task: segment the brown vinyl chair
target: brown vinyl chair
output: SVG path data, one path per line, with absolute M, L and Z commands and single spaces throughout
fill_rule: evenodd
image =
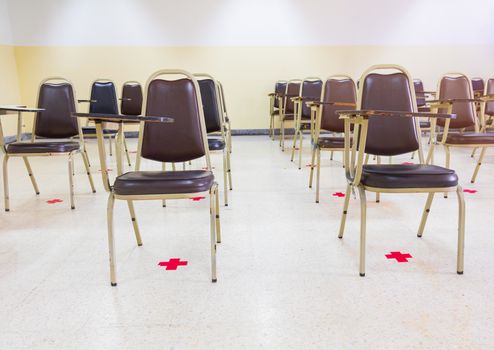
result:
M 435 193 L 457 192 L 459 207 L 457 273 L 462 275 L 464 268 L 464 243 L 465 207 L 462 188 L 458 185 L 458 177 L 454 170 L 425 164 L 421 144 L 419 118 L 423 116 L 450 118 L 455 116 L 446 114 L 417 113 L 416 98 L 411 76 L 404 68 L 394 65 L 371 66 L 360 78 L 357 107 L 358 111 L 340 112 L 345 121 L 345 169 L 348 182 L 339 235 L 339 239 L 343 237 L 350 196 L 354 187 L 358 188 L 361 206 L 360 247 L 360 275 L 365 277 L 366 217 L 366 191 L 381 193 L 427 193 L 428 195 L 418 232 L 418 238 L 422 236 Z M 393 156 L 418 151 L 420 164 L 406 164 L 364 165 L 365 153 L 383 156 Z M 350 141 L 351 124 L 353 127 L 354 141 Z M 449 217 L 444 220 L 449 223 L 452 218 Z
M 73 155 L 79 153 L 82 157 L 93 194 L 95 189 L 89 168 L 89 164 L 85 150 L 84 140 L 80 124 L 71 114 L 76 111 L 75 100 L 75 92 L 70 81 L 59 77 L 51 77 L 42 81 L 39 88 L 37 102 L 37 107 L 45 110 L 36 113 L 33 125 L 32 137 L 29 142 L 16 142 L 8 144 L 5 149 L 6 153 L 3 162 L 3 175 L 4 189 L 5 211 L 9 211 L 8 160 L 13 157 L 22 157 L 36 194 L 40 193 L 28 159 L 29 157 L 68 156 L 70 205 L 71 209 L 75 209 L 73 184 L 74 168 Z M 69 140 L 78 136 L 78 141 Z
M 475 78 L 471 78 L 471 82 L 474 95 L 474 97 L 478 97 L 483 95 L 484 94 L 485 86 L 485 82 L 483 78 L 477 77 L 473 77 Z
M 303 135 L 303 130 L 310 129 L 311 142 L 314 136 L 314 125 L 315 121 L 311 112 L 311 108 L 305 103 L 312 101 L 320 101 L 323 84 L 322 79 L 315 77 L 304 78 L 300 87 L 299 96 L 291 99 L 294 101 L 295 121 L 295 130 L 291 155 L 291 161 L 293 162 L 297 145 L 297 138 L 299 141 L 298 149 L 299 155 L 299 169 L 301 169 L 302 165 Z
M 494 102 L 487 102 L 485 106 L 485 111 L 484 113 L 486 120 L 485 119 L 486 124 L 486 128 L 492 128 L 494 125 L 493 123 L 494 119 Z M 494 78 L 490 78 L 487 82 L 485 89 L 485 95 L 494 95 Z
M 211 167 L 200 89 L 196 79 L 192 74 L 179 70 L 161 70 L 152 74 L 146 84 L 146 93 L 144 110 L 146 115 L 172 117 L 176 121 L 171 124 L 141 122 L 136 170 L 128 172 L 117 177 L 112 188 L 108 185 L 110 192 L 108 203 L 108 230 L 111 286 L 117 286 L 113 226 L 113 209 L 115 199 L 127 201 L 132 217 L 137 243 L 140 247 L 142 243 L 132 202 L 138 200 L 155 200 L 188 199 L 209 194 L 210 200 L 211 267 L 212 281 L 216 283 L 216 243 L 220 241 L 219 203 L 217 187 Z M 185 162 L 204 157 L 208 170 L 162 171 L 140 171 L 141 158 L 164 163 Z M 172 80 L 163 80 L 163 75 Z
M 312 188 L 314 169 L 316 167 L 316 203 L 319 203 L 320 165 L 321 151 L 340 152 L 344 152 L 344 138 L 340 136 L 328 135 L 321 136 L 321 130 L 332 133 L 344 133 L 344 122 L 339 117 L 336 111 L 341 110 L 355 109 L 356 105 L 356 88 L 355 83 L 351 77 L 342 75 L 337 75 L 328 78 L 325 83 L 322 91 L 321 102 L 306 103 L 311 106 L 316 116 L 314 137 L 312 143 L 312 155 L 309 188 Z
M 275 136 L 275 118 L 280 116 L 280 96 L 285 94 L 288 82 L 284 80 L 280 80 L 275 83 L 275 87 L 274 92 L 269 94 L 270 100 L 270 124 L 269 135 L 274 142 Z
M 142 87 L 139 82 L 135 81 L 126 81 L 122 86 L 121 98 L 120 101 L 120 112 L 122 115 L 137 116 L 141 115 L 142 111 L 143 97 Z M 131 162 L 128 150 L 127 142 L 124 136 L 123 141 L 125 152 L 129 166 L 131 166 Z M 138 125 L 138 122 L 127 122 L 126 125 Z
M 216 80 L 210 75 L 203 73 L 193 74 L 198 80 L 201 96 L 206 126 L 206 130 L 208 135 L 208 143 L 210 152 L 222 152 L 223 156 L 224 194 L 224 200 L 225 206 L 228 206 L 228 190 L 232 190 L 232 183 L 231 168 L 230 153 L 228 149 L 224 116 L 221 109 L 221 103 L 219 86 Z
M 452 102 L 451 113 L 457 114 L 457 118 L 453 120 L 437 120 L 438 125 L 443 128 L 443 132 L 437 135 L 437 139 L 439 144 L 443 145 L 446 153 L 446 167 L 450 166 L 450 148 L 456 147 L 471 148 L 480 148 L 481 152 L 478 161 L 471 179 L 471 183 L 475 182 L 482 162 L 488 147 L 494 147 L 494 133 L 486 133 L 480 131 L 485 129 L 484 111 L 486 103 L 481 100 L 474 99 L 474 94 L 470 80 L 466 75 L 459 73 L 448 73 L 443 76 L 439 82 L 438 87 L 438 91 L 439 101 Z M 481 111 L 477 111 L 476 103 L 481 103 Z M 473 129 L 473 131 L 464 132 L 463 129 Z M 481 114 L 477 118 L 477 112 Z
M 279 112 L 280 124 L 280 147 L 284 153 L 285 130 L 285 126 L 287 122 L 295 122 L 296 117 L 294 107 L 294 103 L 291 97 L 298 97 L 302 80 L 298 79 L 291 79 L 286 85 L 284 93 L 278 95 Z

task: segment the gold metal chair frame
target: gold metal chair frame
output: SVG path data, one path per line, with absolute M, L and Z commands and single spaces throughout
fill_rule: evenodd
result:
M 474 152 L 477 148 L 481 148 L 481 152 L 472 176 L 470 181 L 473 183 L 475 182 L 487 149 L 494 146 L 494 144 L 455 144 L 447 143 L 448 134 L 450 130 L 450 120 L 446 118 L 444 127 L 442 131 L 442 139 L 435 142 L 431 142 L 431 146 L 429 150 L 429 154 L 427 158 L 427 163 L 433 164 L 434 160 L 434 152 L 435 148 L 434 144 L 437 143 L 443 146 L 446 154 L 445 167 L 449 169 L 451 156 L 450 153 L 450 148 L 473 148 Z M 480 110 L 478 110 L 474 104 L 474 109 L 476 116 L 474 119 L 474 133 L 486 133 L 485 111 L 486 103 L 494 100 L 494 96 L 488 95 L 470 99 L 459 99 L 466 103 L 475 103 L 480 105 Z M 451 100 L 443 100 L 433 101 L 429 103 L 430 110 L 438 111 L 438 109 L 445 108 L 451 113 L 455 99 Z M 459 73 L 445 73 L 439 81 L 437 93 L 440 97 L 440 88 L 442 79 L 449 76 L 460 76 L 466 78 L 468 81 L 471 96 L 474 96 L 470 79 L 465 74 Z M 431 125 L 432 134 L 436 128 L 436 120 L 432 120 Z M 479 127 L 479 121 L 481 125 Z
M 123 140 L 124 149 L 126 156 L 126 157 L 129 167 L 131 167 L 132 166 L 130 156 L 128 149 L 128 146 L 126 140 L 125 134 L 125 130 L 124 129 Z M 122 85 L 122 91 L 123 93 L 123 88 L 127 85 L 141 85 L 140 82 L 132 80 L 128 80 L 130 81 L 125 81 Z M 121 96 L 120 100 L 124 99 L 123 98 L 123 94 L 121 92 Z M 125 123 L 124 126 L 126 125 Z
M 316 77 L 308 77 L 304 78 L 300 86 L 299 92 L 299 96 L 291 98 L 294 104 L 295 122 L 295 130 L 292 148 L 291 157 L 291 161 L 293 162 L 296 149 L 297 139 L 297 135 L 299 139 L 299 145 L 298 149 L 299 155 L 299 164 L 298 168 L 301 169 L 302 165 L 303 134 L 303 126 L 309 124 L 311 141 L 313 141 L 314 137 L 314 122 L 315 124 L 314 116 L 311 109 L 311 120 L 306 120 L 302 119 L 303 107 L 303 103 L 306 102 L 303 98 L 303 88 L 304 82 L 308 81 L 312 82 L 321 81 L 324 86 L 324 82 L 320 78 Z
M 223 86 L 221 82 L 217 80 L 220 96 L 220 100 L 223 114 L 223 118 L 225 122 L 225 132 L 227 139 L 227 144 L 230 155 L 232 152 L 232 132 L 231 123 L 227 109 L 225 100 L 225 96 Z
M 270 108 L 269 106 L 270 119 L 269 136 L 274 142 L 275 136 L 275 121 L 276 111 L 281 109 L 279 102 L 278 104 L 278 108 L 275 107 L 275 101 L 280 98 L 279 97 L 276 91 L 269 94 L 267 95 L 270 99 Z M 275 82 L 275 87 L 279 84 L 288 84 L 288 81 L 284 80 L 279 80 Z M 279 113 L 277 117 L 280 117 Z
M 205 73 L 195 73 L 194 76 L 197 79 L 209 79 L 214 82 L 216 91 L 217 105 L 220 110 L 217 112 L 220 116 L 221 131 L 218 133 L 212 133 L 209 135 L 219 135 L 225 144 L 227 146 L 222 150 L 223 156 L 223 167 L 224 189 L 224 205 L 228 207 L 228 190 L 232 190 L 231 162 L 230 151 L 228 146 L 228 142 L 225 130 L 226 123 L 225 122 L 225 116 L 223 112 L 223 106 L 221 100 L 221 94 L 220 87 L 217 80 L 209 74 Z M 209 151 L 210 153 L 217 151 Z
M 287 83 L 285 90 L 285 94 L 281 96 L 278 95 L 278 99 L 280 124 L 280 141 L 279 145 L 284 153 L 285 147 L 284 148 L 285 136 L 285 122 L 291 122 L 296 123 L 295 104 L 294 107 L 294 120 L 285 120 L 286 116 L 286 108 L 289 97 L 290 98 L 295 96 L 288 96 L 288 89 L 289 85 L 293 83 L 297 83 L 302 84 L 302 79 L 290 79 Z
M 218 186 L 215 181 L 210 190 L 206 192 L 183 194 L 127 195 L 118 195 L 114 193 L 113 188 L 110 184 L 107 171 L 101 171 L 104 188 L 109 193 L 107 210 L 108 224 L 108 234 L 110 265 L 110 277 L 112 286 L 117 286 L 116 271 L 116 263 L 113 219 L 114 203 L 116 199 L 127 201 L 136 239 L 138 246 L 142 246 L 142 240 L 134 208 L 133 201 L 140 200 L 160 200 L 189 199 L 208 194 L 210 198 L 210 223 L 211 245 L 211 268 L 212 282 L 217 282 L 216 265 L 216 244 L 221 242 L 221 236 L 219 206 Z M 166 75 L 183 75 L 192 81 L 197 92 L 198 106 L 202 106 L 202 101 L 198 84 L 194 75 L 182 70 L 159 70 L 151 75 L 147 81 L 145 86 L 143 104 L 143 111 L 146 112 L 148 86 L 151 82 L 159 76 Z M 106 170 L 106 154 L 103 139 L 102 119 L 96 121 L 96 128 L 98 143 L 98 148 L 101 168 Z M 123 131 L 123 123 L 120 121 L 117 134 L 116 145 L 117 167 L 118 175 L 122 175 L 123 163 L 122 159 Z M 202 108 L 198 108 L 200 116 L 200 125 L 202 132 L 207 169 L 211 171 L 211 165 L 205 124 L 204 115 Z M 141 121 L 140 127 L 136 165 L 135 171 L 140 170 L 144 128 L 146 121 Z
M 321 148 L 318 143 L 321 131 L 321 124 L 324 105 L 329 103 L 320 103 L 308 102 L 306 103 L 311 109 L 311 118 L 315 119 L 314 128 L 314 133 L 312 139 L 312 155 L 310 169 L 309 188 L 312 188 L 314 171 L 316 167 L 316 203 L 319 203 L 320 191 L 320 173 L 321 155 L 321 151 L 331 151 L 331 161 L 333 158 L 333 152 L 344 152 L 344 148 Z M 327 78 L 326 82 L 331 79 L 335 80 L 340 79 L 353 79 L 348 75 L 334 75 Z M 321 102 L 325 96 L 326 83 L 323 82 L 323 87 L 321 95 Z M 331 102 L 334 105 L 349 106 L 349 103 Z
M 96 192 L 90 170 L 89 159 L 88 161 L 81 124 L 77 121 L 79 136 L 79 142 L 80 146 L 78 150 L 70 152 L 44 153 L 7 153 L 5 148 L 2 129 L 0 132 L 0 139 L 1 145 L 4 150 L 3 169 L 4 199 L 5 207 L 5 211 L 10 211 L 9 183 L 8 182 L 8 162 L 9 158 L 19 157 L 23 158 L 30 179 L 36 195 L 40 194 L 38 186 L 30 164 L 28 158 L 29 157 L 68 156 L 69 187 L 70 201 L 71 209 L 75 209 L 74 192 L 73 178 L 74 174 L 74 167 L 73 158 L 74 154 L 80 153 L 82 157 L 91 188 L 92 192 Z M 39 91 L 43 84 L 56 81 L 71 84 L 75 100 L 76 98 L 76 94 L 75 89 L 70 81 L 61 77 L 50 77 L 43 80 L 39 85 L 36 105 L 38 106 L 39 98 Z M 35 134 L 37 118 L 35 114 L 32 129 L 32 134 L 30 143 L 34 143 L 37 139 Z M 19 115 L 20 126 L 22 122 Z M 20 135 L 18 130 L 18 141 Z
M 366 221 L 367 206 L 366 201 L 366 191 L 378 193 L 427 193 L 428 195 L 419 227 L 417 237 L 422 237 L 431 206 L 433 198 L 436 193 L 457 192 L 459 210 L 457 264 L 457 274 L 463 274 L 464 268 L 465 211 L 465 205 L 463 191 L 460 185 L 448 188 L 380 188 L 364 186 L 361 182 L 365 153 L 365 148 L 357 145 L 366 145 L 366 140 L 368 128 L 368 119 L 372 112 L 359 114 L 349 111 L 339 113 L 344 120 L 345 126 L 345 148 L 344 159 L 346 176 L 348 182 L 338 238 L 343 238 L 350 197 L 356 186 L 359 193 L 361 209 L 360 240 L 360 255 L 359 272 L 361 277 L 365 276 Z M 416 133 L 419 147 L 418 151 L 420 164 L 425 164 L 421 143 L 419 116 L 428 116 L 432 118 L 439 116 L 432 113 L 417 113 L 416 101 L 412 78 L 406 69 L 397 65 L 375 65 L 365 71 L 360 79 L 358 95 L 358 108 L 362 107 L 362 92 L 366 76 L 375 70 L 397 70 L 407 75 L 412 96 L 413 113 L 387 112 L 391 116 L 398 113 L 402 116 L 406 116 L 415 118 Z M 351 124 L 354 126 L 353 134 L 355 138 L 351 144 L 350 139 Z M 386 112 L 382 115 L 386 117 Z

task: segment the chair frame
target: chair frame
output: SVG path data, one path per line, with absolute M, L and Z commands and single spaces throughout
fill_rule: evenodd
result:
M 218 186 L 215 181 L 210 190 L 205 192 L 178 194 L 129 195 L 121 195 L 115 194 L 113 188 L 110 184 L 107 171 L 102 171 L 103 182 L 105 189 L 109 193 L 107 209 L 108 227 L 108 236 L 110 263 L 110 277 L 112 286 L 117 286 L 116 273 L 116 262 L 113 220 L 114 204 L 115 200 L 122 200 L 127 202 L 138 247 L 143 245 L 138 225 L 133 202 L 137 200 L 160 200 L 189 199 L 208 194 L 210 198 L 210 223 L 211 245 L 211 274 L 213 283 L 217 281 L 216 266 L 216 244 L 221 242 Z M 199 107 L 203 105 L 198 84 L 195 76 L 190 73 L 183 70 L 177 70 L 165 69 L 154 72 L 148 79 L 145 86 L 143 102 L 143 110 L 145 115 L 147 103 L 147 96 L 149 85 L 152 81 L 160 76 L 167 75 L 175 76 L 180 75 L 184 76 L 192 81 L 196 91 L 200 121 L 200 125 L 202 132 L 207 168 L 211 172 L 211 165 L 203 110 Z M 103 130 L 101 122 L 97 122 L 96 125 L 98 137 L 98 144 L 99 156 L 102 168 L 106 169 L 106 154 L 103 142 Z M 135 172 L 140 170 L 143 139 L 145 121 L 140 121 L 140 128 Z M 121 159 L 121 148 L 123 143 L 122 136 L 122 123 L 119 123 L 119 132 L 117 138 L 117 159 Z
M 96 192 L 90 171 L 90 167 L 81 126 L 78 120 L 77 122 L 77 126 L 79 134 L 79 149 L 71 152 L 53 152 L 39 153 L 9 153 L 5 150 L 3 162 L 3 173 L 4 195 L 5 210 L 6 212 L 10 211 L 9 182 L 8 184 L 8 161 L 10 158 L 19 157 L 23 158 L 29 176 L 36 195 L 39 195 L 40 193 L 36 180 L 29 162 L 28 157 L 68 156 L 69 186 L 69 192 L 71 209 L 75 209 L 73 175 L 74 177 L 74 165 L 73 158 L 74 154 L 80 153 L 82 157 L 91 188 L 93 194 Z M 77 110 L 76 99 L 76 91 L 71 81 L 61 77 L 57 77 L 49 77 L 41 81 L 38 88 L 37 101 L 36 105 L 38 106 L 40 89 L 46 83 L 58 81 L 57 82 L 67 83 L 71 85 L 74 97 L 74 105 Z M 37 119 L 37 115 L 35 115 L 32 128 L 32 134 L 30 143 L 35 143 L 36 139 L 36 134 L 35 134 Z
M 130 156 L 128 149 L 128 147 L 125 135 L 125 131 L 124 130 L 123 138 L 124 152 L 125 150 L 126 157 L 129 167 L 131 167 L 132 166 Z M 123 98 L 123 90 L 126 85 L 138 85 L 142 87 L 141 83 L 137 81 L 133 80 L 128 80 L 130 81 L 125 81 L 122 85 L 121 92 L 121 96 L 120 100 L 124 99 Z M 127 123 L 123 125 L 125 125 L 130 124 L 128 125 L 136 124 L 138 123 Z M 119 105 L 119 109 L 121 113 L 121 109 Z M 142 110 L 141 113 L 142 115 Z
M 314 171 L 314 166 L 316 169 L 316 203 L 319 203 L 320 189 L 320 175 L 321 151 L 331 151 L 331 161 L 333 156 L 333 152 L 344 152 L 344 148 L 324 148 L 319 147 L 318 142 L 320 136 L 321 130 L 322 115 L 324 106 L 330 104 L 334 105 L 349 106 L 349 103 L 331 102 L 323 102 L 327 81 L 332 80 L 342 80 L 349 79 L 353 81 L 353 78 L 348 75 L 340 74 L 338 75 L 333 75 L 327 78 L 323 83 L 323 87 L 321 95 L 320 103 L 307 102 L 307 104 L 311 109 L 312 118 L 313 120 L 315 115 L 314 134 L 312 140 L 312 155 L 310 169 L 309 188 L 312 188 Z M 357 106 L 354 103 L 353 106 Z
M 342 239 L 344 232 L 350 197 L 356 186 L 358 190 L 361 208 L 360 237 L 360 255 L 359 272 L 361 277 L 365 276 L 366 221 L 367 206 L 366 201 L 366 191 L 378 193 L 427 193 L 428 195 L 419 227 L 417 237 L 422 237 L 431 206 L 433 198 L 436 193 L 453 192 L 457 193 L 459 211 L 458 230 L 457 273 L 463 275 L 464 267 L 465 214 L 465 205 L 463 191 L 460 185 L 454 187 L 444 188 L 379 188 L 366 186 L 361 183 L 365 154 L 365 147 L 360 147 L 356 145 L 366 145 L 368 125 L 368 118 L 373 113 L 361 114 L 349 112 L 338 113 L 345 121 L 345 151 L 344 156 L 346 177 L 348 182 L 338 238 Z M 403 73 L 408 77 L 412 101 L 413 113 L 393 112 L 387 115 L 392 116 L 398 114 L 405 117 L 411 117 L 415 118 L 416 135 L 418 142 L 418 152 L 421 165 L 425 164 L 420 135 L 421 133 L 419 119 L 421 115 L 435 118 L 441 115 L 427 112 L 417 113 L 416 99 L 411 76 L 405 68 L 397 65 L 375 65 L 366 70 L 360 79 L 359 85 L 357 106 L 361 109 L 363 88 L 367 76 L 371 73 L 378 70 L 397 70 Z M 350 142 L 351 123 L 354 125 L 353 135 L 358 135 L 358 141 Z
M 218 114 L 220 117 L 221 131 L 208 134 L 209 135 L 219 135 L 225 144 L 225 148 L 222 150 L 223 154 L 223 167 L 224 189 L 224 202 L 225 206 L 228 206 L 228 190 L 232 190 L 231 162 L 230 151 L 228 145 L 228 141 L 225 130 L 225 116 L 223 112 L 223 106 L 221 100 L 220 93 L 221 95 L 220 87 L 217 80 L 209 74 L 205 73 L 193 73 L 197 80 L 205 79 L 212 80 L 215 85 L 217 104 L 219 109 Z M 218 151 L 210 151 L 210 153 L 215 152 L 220 152 Z
M 220 94 L 220 100 L 222 108 L 224 123 L 225 121 L 225 132 L 227 139 L 227 143 L 229 150 L 230 155 L 232 152 L 232 132 L 231 123 L 227 109 L 226 105 L 226 101 L 223 87 L 222 83 L 219 81 L 217 81 Z
M 279 145 L 283 153 L 285 149 L 284 145 L 285 139 L 285 122 L 291 122 L 296 123 L 295 104 L 294 107 L 294 120 L 285 120 L 286 114 L 286 109 L 288 98 L 294 97 L 296 96 L 288 96 L 288 89 L 290 84 L 302 84 L 303 80 L 301 79 L 290 79 L 287 83 L 285 90 L 285 94 L 281 96 L 278 95 L 279 103 L 278 102 L 279 108 L 280 130 L 280 141 Z
M 278 101 L 278 107 L 275 107 L 275 101 L 280 98 L 279 97 L 276 91 L 269 94 L 267 95 L 270 99 L 270 105 L 269 109 L 270 113 L 270 119 L 269 136 L 274 142 L 275 138 L 275 119 L 276 113 L 275 115 L 276 110 L 280 111 L 280 101 Z M 275 89 L 278 84 L 288 84 L 288 80 L 278 80 L 275 84 Z M 279 113 L 278 116 L 279 118 Z
M 304 101 L 303 92 L 304 82 L 308 81 L 313 82 L 321 81 L 322 86 L 321 91 L 322 93 L 324 86 L 324 82 L 318 77 L 308 77 L 304 78 L 300 86 L 299 93 L 298 97 L 291 98 L 294 104 L 295 122 L 295 130 L 292 148 L 291 157 L 291 161 L 293 162 L 295 154 L 297 141 L 297 137 L 298 135 L 299 143 L 298 151 L 299 159 L 299 165 L 298 167 L 301 171 L 302 163 L 303 135 L 303 125 L 309 125 L 310 129 L 310 133 L 311 141 L 315 140 L 314 139 L 314 125 L 315 123 L 314 116 L 311 109 L 311 120 L 306 120 L 302 119 L 303 109 L 303 105 Z

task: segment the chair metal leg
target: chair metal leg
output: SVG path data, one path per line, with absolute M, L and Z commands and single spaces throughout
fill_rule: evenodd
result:
M 434 193 L 432 192 L 428 194 L 428 195 L 424 209 L 422 216 L 421 222 L 419 227 L 417 236 L 420 238 L 423 236 L 424 229 L 426 224 L 432 203 L 434 197 Z
M 316 203 L 319 203 L 320 195 L 320 170 L 321 156 L 321 152 L 320 148 L 317 148 L 316 153 Z
M 227 150 L 227 171 L 228 177 L 229 189 L 231 192 L 232 188 L 232 182 L 231 165 L 231 156 L 230 154 L 231 152 Z
M 380 193 L 378 192 L 376 192 L 376 203 L 380 203 Z M 379 155 L 377 158 L 377 164 L 380 165 L 381 163 L 381 158 Z
M 464 254 L 465 232 L 465 204 L 462 186 L 458 186 L 457 191 L 459 210 L 458 234 L 458 241 L 457 264 L 457 274 L 463 274 L 464 270 Z
M 108 236 L 109 252 L 110 274 L 111 286 L 117 286 L 116 273 L 116 264 L 115 249 L 115 245 L 113 233 L 113 218 L 114 202 L 115 200 L 113 192 L 109 194 L 107 209 L 107 214 Z
M 172 171 L 176 171 L 176 164 L 174 163 L 172 163 Z
M 31 167 L 29 161 L 27 157 L 22 157 L 25 165 L 28 172 L 29 177 L 32 183 L 32 185 L 35 191 L 36 195 L 39 195 L 40 192 L 35 178 Z
M 284 146 L 285 132 L 284 123 L 282 120 L 281 125 L 281 133 L 280 142 L 280 146 L 282 150 L 283 153 L 285 149 Z
M 216 271 L 216 243 L 217 239 L 216 234 L 216 207 L 215 200 L 214 195 L 215 197 L 214 191 L 215 185 L 213 185 L 212 192 L 210 189 L 210 223 L 211 245 L 211 267 L 212 281 L 214 284 L 217 280 Z
M 111 156 L 113 155 L 112 146 L 112 136 L 110 135 L 108 139 L 109 141 L 109 155 Z
M 367 165 L 369 161 L 370 155 L 368 154 L 366 154 L 364 162 L 365 165 Z
M 349 204 L 351 192 L 351 186 L 352 185 L 348 184 L 346 190 L 344 204 L 344 206 L 341 219 L 339 233 L 338 238 L 342 239 L 344 234 L 345 227 L 347 215 Z
M 128 162 L 129 167 L 131 167 L 131 162 L 129 153 L 127 144 L 125 136 L 125 133 L 122 133 L 123 137 L 123 143 L 126 156 L 126 158 Z
M 361 277 L 365 277 L 365 259 L 366 237 L 366 197 L 365 190 L 362 186 L 358 186 L 360 200 L 361 208 L 361 216 L 360 239 L 360 265 L 359 272 Z
M 331 151 L 330 155 L 330 159 L 332 162 L 334 155 L 334 151 Z
M 273 141 L 274 139 L 274 115 L 271 115 L 270 117 L 270 121 L 269 136 Z
M 450 154 L 450 150 L 448 146 L 444 146 L 446 156 L 445 167 L 449 169 L 450 165 L 450 159 L 451 155 Z M 444 198 L 448 198 L 448 192 L 444 193 Z
M 83 152 L 87 161 L 87 165 L 90 169 L 91 165 L 90 161 L 85 144 L 83 144 L 82 154 Z
M 299 148 L 298 152 L 299 156 L 299 170 L 301 170 L 302 164 L 302 159 L 303 141 L 303 133 L 301 130 L 299 134 L 300 139 L 299 144 Z
M 297 129 L 295 129 L 295 131 L 294 135 L 292 148 L 291 155 L 291 162 L 293 162 L 295 153 L 295 151 L 297 140 L 298 133 L 301 132 Z
M 166 164 L 164 161 L 162 164 L 162 170 L 163 172 L 166 171 Z M 166 201 L 164 198 L 162 201 L 162 207 L 166 207 Z
M 143 245 L 142 240 L 139 229 L 134 208 L 133 201 L 129 200 L 127 202 L 131 218 L 133 226 L 136 239 L 138 246 L 142 246 Z
M 221 234 L 220 215 L 220 209 L 219 196 L 219 192 L 216 185 L 214 193 L 215 198 L 216 212 L 216 231 L 217 243 L 221 243 Z
M 4 195 L 4 199 L 5 211 L 7 212 L 10 210 L 9 205 L 9 196 L 8 175 L 8 163 L 9 157 L 6 153 L 4 156 L 3 163 L 3 175 Z
M 310 175 L 309 184 L 309 188 L 312 188 L 313 179 L 315 162 L 316 152 L 316 147 L 318 146 L 314 146 L 312 150 L 312 154 L 310 166 Z
M 224 187 L 224 200 L 225 206 L 228 206 L 228 186 L 227 167 L 227 151 L 225 147 L 223 150 L 223 163 Z
M 474 171 L 474 173 L 471 179 L 471 183 L 473 183 L 475 182 L 481 165 L 487 149 L 487 147 L 482 147 L 481 152 L 479 157 L 478 162 Z
M 82 153 L 81 151 L 81 156 L 83 160 L 91 188 L 93 193 L 97 192 L 96 191 L 92 177 L 91 173 L 90 172 L 90 168 L 89 161 L 85 152 L 84 150 Z
M 477 147 L 476 147 L 472 150 L 471 157 L 474 158 L 477 150 Z
M 73 156 L 71 153 L 68 158 L 68 162 L 69 180 L 69 185 L 70 189 L 69 193 L 70 195 L 70 199 L 71 209 L 75 209 L 74 198 L 74 185 L 73 181 L 74 175 L 74 167 Z

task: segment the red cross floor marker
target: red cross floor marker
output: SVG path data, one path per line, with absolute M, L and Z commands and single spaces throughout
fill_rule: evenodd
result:
M 346 196 L 345 195 L 345 194 L 341 192 L 336 192 L 335 194 L 334 192 L 332 196 L 341 198 Z
M 402 165 L 411 165 L 415 163 L 412 162 L 403 162 Z
M 465 193 L 474 194 L 478 192 L 477 190 L 468 189 L 464 189 L 463 193 L 464 192 Z
M 60 199 L 53 199 L 51 200 L 46 201 L 46 203 L 51 204 L 61 203 L 64 201 Z
M 110 172 L 113 170 L 110 168 L 109 168 L 105 171 Z M 102 172 L 101 168 L 99 171 L 100 172 Z
M 390 252 L 392 253 L 388 254 L 385 255 L 387 259 L 397 259 L 395 260 L 399 263 L 408 262 L 408 259 L 413 258 L 410 254 L 406 253 L 396 252 Z
M 205 199 L 207 197 L 194 197 L 190 199 L 193 201 L 200 201 Z
M 181 261 L 180 258 L 171 258 L 169 261 L 165 262 L 160 262 L 159 261 L 158 266 L 165 267 L 167 268 L 164 270 L 177 270 L 178 266 L 184 266 L 188 265 L 188 262 L 186 261 Z

